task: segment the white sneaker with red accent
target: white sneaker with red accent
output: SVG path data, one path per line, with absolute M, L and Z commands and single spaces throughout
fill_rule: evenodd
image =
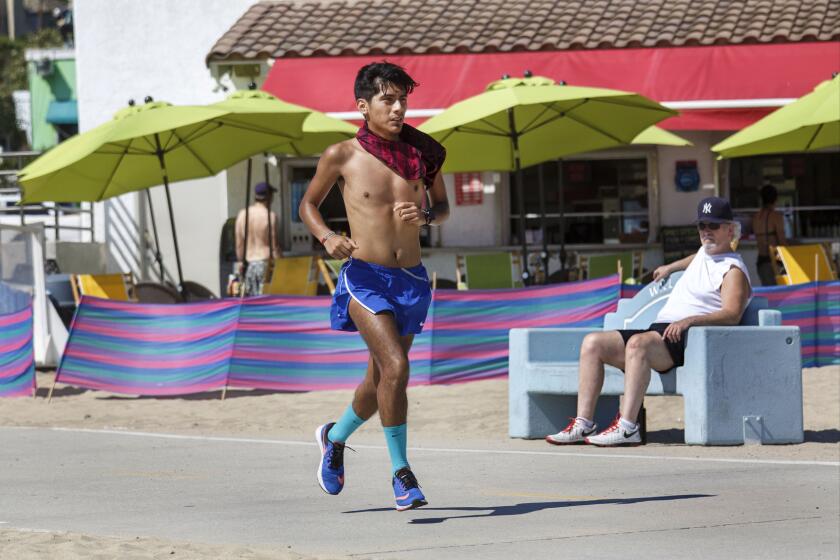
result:
M 636 446 L 641 444 L 640 424 L 636 424 L 635 429 L 631 430 L 627 430 L 621 423 L 620 417 L 617 417 L 610 426 L 599 434 L 591 436 L 585 438 L 585 442 L 592 445 L 605 447 L 610 446 Z
M 545 439 L 548 443 L 556 445 L 583 444 L 586 437 L 597 433 L 597 424 L 592 423 L 590 428 L 586 428 L 582 418 L 571 418 L 569 424 L 561 431 L 555 434 L 546 436 Z

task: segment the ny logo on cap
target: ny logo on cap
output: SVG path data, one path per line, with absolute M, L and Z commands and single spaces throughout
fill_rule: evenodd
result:
M 702 210 L 704 214 L 710 214 L 712 210 L 712 204 L 710 203 L 705 203 L 703 206 L 703 210 Z

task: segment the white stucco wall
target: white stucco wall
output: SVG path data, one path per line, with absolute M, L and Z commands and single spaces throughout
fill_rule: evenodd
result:
M 483 199 L 481 204 L 473 205 L 457 205 L 455 190 L 455 175 L 445 173 L 444 178 L 449 202 L 453 218 L 441 225 L 439 232 L 443 246 L 454 247 L 483 247 L 501 245 L 501 235 L 504 224 L 501 220 L 501 205 L 500 200 L 505 192 L 502 183 L 503 174 L 499 173 L 486 172 L 481 174 L 481 180 L 484 186 Z
M 714 188 L 715 155 L 709 148 L 733 133 L 729 132 L 710 131 L 677 131 L 681 136 L 693 142 L 695 146 L 682 148 L 658 147 L 659 189 L 661 226 L 690 225 L 696 218 L 696 211 L 699 201 L 706 197 L 715 195 L 728 197 L 728 186 L 725 173 L 719 173 L 723 181 L 718 186 L 718 193 Z M 674 179 L 675 173 L 675 162 L 681 160 L 697 160 L 701 178 L 701 188 L 697 191 L 686 193 L 676 190 Z M 759 285 L 758 276 L 755 264 L 757 254 L 753 240 L 740 243 L 738 250 L 746 264 L 754 285 Z M 659 263 L 646 258 L 645 265 L 651 267 Z M 726 161 L 719 161 L 719 168 L 725 171 Z
M 704 131 L 675 131 L 682 137 L 692 142 L 695 146 L 685 147 L 658 147 L 660 226 L 670 226 L 691 224 L 696 217 L 696 208 L 699 201 L 706 197 L 715 195 L 714 161 L 716 156 L 709 148 L 730 134 L 726 132 Z M 696 160 L 700 176 L 700 187 L 697 191 L 689 192 L 677 191 L 675 184 L 676 161 Z
M 146 95 L 175 104 L 203 104 L 223 99 L 226 93 L 212 90 L 217 86 L 205 65 L 204 58 L 212 46 L 255 1 L 248 0 L 75 0 L 74 7 L 77 66 L 79 123 L 81 131 L 93 128 L 109 119 L 132 98 L 141 104 Z M 171 190 L 185 279 L 197 281 L 214 291 L 218 290 L 218 260 L 220 228 L 227 216 L 226 177 L 223 173 L 216 177 L 173 184 Z M 97 237 L 108 242 L 112 250 L 114 267 L 137 272 L 142 259 L 131 243 L 115 242 L 116 238 L 132 240 L 139 238 L 136 229 L 143 221 L 140 217 L 138 199 L 134 194 L 121 198 L 119 212 L 113 211 L 106 202 L 98 212 Z M 163 188 L 154 188 L 153 201 L 166 267 L 175 276 L 174 254 Z

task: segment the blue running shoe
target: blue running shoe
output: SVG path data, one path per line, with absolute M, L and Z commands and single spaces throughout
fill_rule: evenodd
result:
M 320 449 L 321 455 L 317 471 L 317 479 L 320 486 L 327 494 L 336 495 L 342 491 L 344 484 L 344 463 L 343 465 L 345 444 L 330 441 L 327 436 L 334 423 L 330 422 L 321 426 L 316 430 L 315 435 L 317 441 Z
M 397 511 L 403 511 L 417 508 L 428 504 L 420 488 L 416 478 L 412 472 L 408 467 L 404 467 L 395 473 L 392 483 L 395 497 L 396 507 Z

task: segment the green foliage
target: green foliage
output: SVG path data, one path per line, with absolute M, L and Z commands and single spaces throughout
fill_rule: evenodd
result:
M 18 150 L 26 148 L 26 141 L 25 134 L 17 128 L 12 91 L 28 89 L 27 68 L 25 58 L 25 49 L 30 48 L 54 48 L 63 46 L 61 35 L 56 29 L 45 29 L 19 39 L 12 40 L 7 37 L 0 37 L 0 76 L 4 76 L 0 84 L 0 144 L 7 150 Z

